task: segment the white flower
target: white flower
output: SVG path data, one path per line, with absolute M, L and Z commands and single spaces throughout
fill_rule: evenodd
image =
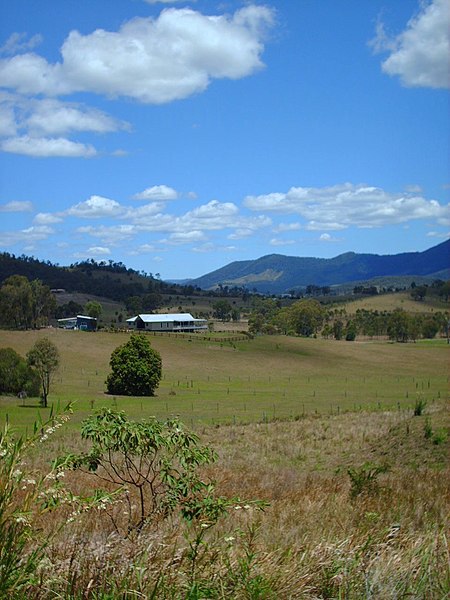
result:
M 235 540 L 236 539 L 232 536 L 228 536 L 230 537 L 226 537 L 225 540 L 227 542 L 231 542 Z

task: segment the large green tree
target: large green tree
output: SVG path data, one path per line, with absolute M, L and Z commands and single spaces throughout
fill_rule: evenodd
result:
M 38 396 L 40 391 L 40 380 L 38 375 L 16 351 L 11 348 L 0 348 L 0 393 L 13 394 L 17 394 L 23 392 L 30 396 Z
M 134 396 L 153 396 L 155 391 L 159 384 L 162 372 L 162 362 L 160 354 L 152 348 L 145 336 L 133 333 L 128 342 L 118 347 L 113 352 L 110 360 L 111 372 L 106 379 L 107 393 Z
M 299 335 L 310 336 L 318 332 L 322 325 L 325 317 L 326 312 L 322 305 L 317 300 L 309 299 L 305 299 L 296 302 L 286 309 L 288 310 L 287 318 L 292 330 Z
M 48 402 L 48 397 L 52 380 L 59 366 L 60 359 L 58 349 L 54 343 L 47 338 L 42 338 L 37 341 L 27 354 L 27 363 L 36 370 L 40 378 L 42 389 L 42 405 L 47 408 Z
M 4 325 L 18 329 L 27 329 L 31 327 L 32 321 L 32 314 L 33 298 L 31 286 L 27 278 L 19 275 L 14 275 L 7 278 L 0 289 L 0 311 L 1 319 Z
M 13 275 L 5 280 L 0 289 L 0 311 L 1 321 L 4 326 L 20 329 L 38 328 L 47 324 L 49 317 L 55 314 L 56 308 L 56 302 L 48 286 L 44 285 L 41 280 L 35 279 L 30 283 L 26 277 L 18 275 Z
M 84 309 L 88 316 L 93 318 L 98 319 L 102 313 L 102 305 L 97 301 L 88 301 L 85 306 Z

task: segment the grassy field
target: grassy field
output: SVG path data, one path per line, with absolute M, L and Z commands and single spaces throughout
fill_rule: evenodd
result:
M 27 549 L 35 548 L 44 531 L 54 535 L 36 567 L 36 577 L 13 598 L 88 600 L 151 598 L 162 600 L 238 599 L 247 600 L 390 599 L 445 600 L 450 594 L 448 527 L 450 484 L 449 454 L 448 361 L 450 348 L 443 339 L 404 344 L 377 341 L 359 342 L 263 336 L 247 341 L 225 342 L 169 336 L 148 337 L 162 356 L 164 377 L 154 398 L 109 397 L 103 393 L 111 350 L 128 339 L 128 334 L 49 330 L 37 332 L 0 332 L 0 346 L 11 346 L 24 356 L 38 337 L 48 335 L 61 351 L 61 366 L 49 400 L 75 403 L 71 421 L 37 447 L 20 467 L 32 473 L 25 487 L 48 470 L 50 460 L 64 452 L 86 449 L 79 435 L 79 421 L 101 406 L 116 406 L 135 418 L 179 414 L 219 456 L 217 462 L 203 469 L 203 476 L 216 482 L 216 492 L 226 498 L 242 498 L 217 525 L 203 531 L 174 518 L 149 524 L 139 535 L 119 536 L 111 524 L 127 518 L 125 500 L 69 518 L 68 508 L 39 516 Z M 0 398 L 0 419 L 22 428 L 31 425 L 39 409 L 34 401 Z M 93 486 L 88 474 L 66 472 L 65 483 L 78 494 Z M 244 502 L 248 499 L 266 500 L 270 504 L 262 514 Z M 420 399 L 424 414 L 414 416 L 414 408 Z M 26 493 L 19 487 L 18 500 Z M 381 472 L 372 476 L 371 467 Z
M 431 313 L 437 311 L 448 311 L 450 308 L 450 304 L 435 297 L 426 298 L 422 301 L 416 301 L 411 298 L 409 290 L 403 292 L 387 293 L 351 301 L 347 302 L 344 306 L 348 314 L 354 314 L 359 309 L 383 311 L 392 311 L 396 309 L 401 308 L 410 313 Z
M 446 396 L 448 385 L 447 362 L 450 350 L 443 341 L 398 344 L 376 341 L 356 342 L 271 336 L 262 336 L 251 340 L 231 342 L 202 341 L 197 337 L 149 336 L 152 344 L 163 356 L 163 378 L 154 398 L 111 397 L 105 394 L 104 382 L 109 371 L 109 359 L 113 349 L 128 340 L 128 333 L 90 333 L 51 329 L 46 331 L 0 332 L 0 346 L 10 346 L 24 356 L 38 337 L 48 336 L 57 346 L 61 354 L 61 367 L 55 378 L 49 400 L 54 403 L 75 402 L 74 424 L 100 406 L 114 406 L 137 418 L 153 415 L 163 418 L 176 414 L 189 424 L 243 423 L 292 418 L 309 414 L 336 414 L 347 411 L 372 410 L 406 410 L 412 407 L 419 396 L 432 403 Z M 5 420 L 7 414 L 10 421 L 19 426 L 30 425 L 36 416 L 36 403 L 33 399 L 21 400 L 5 397 L 0 399 L 0 419 Z

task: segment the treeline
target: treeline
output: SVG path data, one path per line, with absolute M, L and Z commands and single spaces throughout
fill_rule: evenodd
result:
M 22 329 L 33 329 L 42 327 L 48 325 L 49 319 L 55 315 L 56 309 L 56 301 L 48 286 L 38 279 L 34 279 L 30 282 L 25 276 L 19 275 L 12 275 L 6 279 L 0 289 L 0 326 L 9 328 Z
M 314 299 L 304 299 L 294 302 L 288 306 L 282 306 L 281 301 L 271 298 L 254 298 L 252 310 L 249 319 L 249 331 L 254 334 L 260 333 L 311 336 L 320 335 L 326 338 L 344 339 L 351 342 L 359 335 L 370 337 L 386 336 L 393 340 L 401 342 L 414 341 L 420 338 L 434 338 L 437 334 L 448 335 L 449 320 L 450 316 L 448 312 L 438 311 L 427 314 L 411 314 L 402 309 L 396 309 L 392 311 L 382 311 L 362 309 L 358 309 L 354 315 L 347 315 L 346 309 L 328 309 L 318 301 Z
M 63 289 L 69 292 L 87 293 L 98 296 L 102 296 L 122 303 L 128 298 L 134 296 L 143 296 L 150 293 L 184 295 L 192 295 L 198 291 L 192 286 L 183 286 L 167 283 L 160 280 L 158 274 L 139 272 L 125 267 L 124 263 L 104 262 L 97 263 L 93 259 L 85 261 L 74 263 L 68 267 L 64 267 L 23 255 L 19 257 L 8 253 L 0 253 L 0 283 L 13 275 L 20 275 L 25 277 L 29 280 L 39 279 L 51 289 Z

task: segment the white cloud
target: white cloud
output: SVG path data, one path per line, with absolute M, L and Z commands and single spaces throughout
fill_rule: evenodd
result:
M 156 246 L 152 244 L 142 244 L 133 250 L 128 254 L 133 255 L 135 255 L 140 256 L 138 255 L 150 253 L 157 251 L 162 250 Z
M 227 236 L 229 238 L 227 239 L 235 240 L 244 239 L 249 237 L 254 234 L 254 230 L 249 228 L 240 228 L 235 231 Z
M 97 153 L 93 145 L 74 142 L 64 138 L 35 138 L 25 135 L 26 136 L 15 137 L 6 139 L 0 143 L 0 149 L 4 152 L 18 154 L 35 157 L 78 157 L 89 158 L 95 156 Z
M 276 238 L 272 238 L 269 243 L 272 246 L 285 246 L 295 244 L 295 241 L 293 240 L 284 240 Z
M 88 248 L 87 252 L 91 255 L 93 256 L 108 255 L 110 254 L 110 249 L 106 247 L 98 246 L 95 246 Z
M 118 120 L 99 110 L 89 108 L 77 103 L 62 102 L 54 99 L 31 99 L 16 94 L 0 93 L 0 137 L 9 138 L 3 141 L 0 147 L 3 151 L 41 157 L 94 157 L 97 153 L 93 146 L 78 143 L 63 137 L 74 132 L 90 132 L 101 134 L 119 130 L 130 130 L 129 124 Z
M 411 220 L 428 218 L 436 219 L 440 224 L 448 213 L 448 206 L 443 206 L 434 200 L 428 200 L 421 196 L 404 193 L 400 194 L 391 193 L 379 188 L 363 185 L 356 185 L 348 183 L 324 188 L 311 188 L 293 187 L 286 193 L 274 193 L 258 196 L 249 196 L 245 198 L 244 205 L 253 210 L 277 212 L 283 214 L 300 214 L 307 222 L 305 228 L 309 230 L 338 230 L 353 226 L 361 228 L 368 227 L 376 227 L 407 222 Z
M 301 229 L 301 227 L 300 223 L 296 222 L 292 223 L 281 223 L 276 227 L 272 230 L 276 233 L 279 233 L 289 231 L 297 231 Z
M 17 132 L 17 128 L 15 116 L 13 108 L 10 106 L 4 105 L 0 105 L 0 137 L 15 136 Z
M 83 226 L 76 229 L 77 233 L 84 235 L 86 234 L 100 239 L 103 243 L 110 244 L 116 244 L 122 241 L 127 240 L 135 236 L 138 231 L 136 227 L 137 226 L 124 224 L 125 225 L 111 226 L 103 226 L 98 227 L 88 226 Z
M 0 232 L 0 245 L 4 247 L 12 246 L 18 243 L 22 243 L 33 244 L 34 242 L 43 240 L 48 238 L 54 231 L 51 227 L 45 226 L 33 226 L 22 230 L 13 232 Z
M 39 34 L 37 34 L 28 39 L 26 33 L 20 33 L 16 32 L 11 35 L 2 47 L 0 47 L 0 54 L 13 54 L 25 51 L 31 50 L 37 46 L 42 43 L 42 36 Z
M 181 9 L 169 8 L 162 11 L 158 18 L 135 18 L 123 24 L 118 32 L 110 32 L 99 29 L 87 35 L 72 30 L 61 48 L 62 62 L 50 64 L 42 57 L 32 53 L 18 55 L 0 61 L 0 78 L 4 87 L 12 88 L 22 94 L 60 95 L 76 92 L 91 92 L 113 96 L 127 96 L 145 103 L 160 104 L 187 97 L 206 89 L 212 79 L 220 78 L 238 79 L 249 75 L 264 65 L 261 60 L 265 30 L 274 23 L 274 12 L 267 7 L 250 5 L 237 11 L 232 15 L 207 16 L 188 8 Z
M 141 206 L 137 208 L 135 207 L 130 208 L 124 213 L 122 218 L 129 220 L 135 223 L 140 224 L 145 224 L 147 219 L 156 215 L 159 215 L 164 206 L 164 203 L 158 203 L 154 202 L 146 205 Z
M 217 245 L 211 242 L 207 242 L 199 246 L 193 247 L 192 251 L 199 254 L 215 252 L 232 252 L 236 251 L 236 246 L 227 246 Z
M 58 223 L 62 221 L 62 219 L 60 215 L 49 213 L 44 213 L 40 212 L 34 217 L 33 222 L 40 225 L 46 225 Z
M 398 75 L 405 86 L 414 87 L 448 88 L 450 84 L 449 74 L 450 60 L 449 34 L 450 24 L 450 11 L 448 0 L 432 0 L 432 2 L 423 2 L 420 12 L 410 19 L 405 30 L 395 38 L 390 38 L 386 34 L 382 25 L 378 26 L 377 35 L 371 43 L 375 51 L 390 51 L 390 55 L 382 64 L 383 71 L 390 75 Z
M 177 191 L 172 188 L 165 185 L 156 185 L 145 189 L 144 191 L 134 195 L 133 198 L 137 200 L 164 201 L 176 200 L 178 197 Z
M 430 237 L 441 239 L 446 239 L 450 237 L 450 232 L 444 232 L 446 233 L 441 232 L 431 231 L 427 233 L 427 236 Z
M 70 208 L 66 212 L 67 215 L 84 218 L 103 218 L 114 217 L 123 214 L 123 207 L 116 201 L 101 196 L 93 195 L 88 200 L 81 202 Z
M 163 240 L 163 242 L 174 244 L 185 244 L 204 241 L 207 239 L 205 235 L 202 231 L 193 231 L 179 232 L 173 233 L 169 236 L 168 240 Z
M 28 212 L 32 210 L 34 205 L 29 201 L 12 201 L 7 203 L 0 206 L 0 212 Z
M 36 135 L 60 135 L 75 131 L 88 131 L 98 133 L 105 133 L 129 128 L 128 123 L 120 122 L 103 112 L 99 110 L 88 108 L 72 103 L 66 103 L 53 99 L 45 99 L 40 101 L 33 101 L 31 105 L 31 113 L 24 123 L 31 134 Z
M 341 238 L 338 238 L 334 237 L 327 233 L 324 233 L 319 236 L 319 241 L 323 242 L 332 243 L 342 241 Z

